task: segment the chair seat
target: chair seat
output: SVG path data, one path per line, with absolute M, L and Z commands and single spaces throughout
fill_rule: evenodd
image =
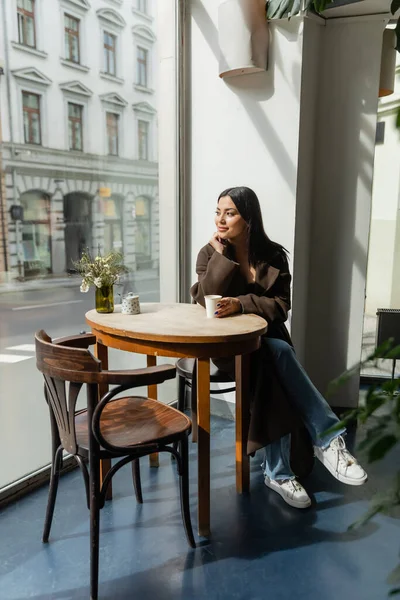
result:
M 184 358 L 178 360 L 175 366 L 179 374 L 187 379 L 192 379 L 193 372 L 195 361 L 195 359 L 188 358 Z M 211 361 L 210 364 L 210 381 L 216 383 L 230 383 L 234 381 L 231 376 L 227 373 L 218 369 Z
M 125 446 L 144 445 L 154 443 L 162 443 L 191 429 L 191 421 L 187 416 L 175 409 L 158 401 L 142 397 L 121 397 L 109 402 L 103 411 L 101 418 L 101 433 L 108 443 L 117 446 Z M 87 411 L 82 411 L 75 416 L 77 444 L 85 451 L 88 447 Z

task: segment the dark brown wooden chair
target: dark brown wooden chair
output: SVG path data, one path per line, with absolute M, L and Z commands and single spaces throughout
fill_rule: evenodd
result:
M 183 413 L 185 406 L 186 387 L 191 390 L 191 404 L 192 426 L 192 441 L 197 443 L 197 372 L 195 359 L 187 358 L 177 360 L 176 367 L 178 378 L 178 397 L 177 408 Z M 210 361 L 210 384 L 225 383 L 234 383 L 230 375 L 220 370 Z M 235 384 L 231 387 L 223 389 L 210 387 L 210 393 L 214 395 L 235 391 Z
M 98 596 L 99 544 L 99 512 L 105 503 L 107 488 L 114 474 L 125 464 L 132 462 L 136 499 L 142 503 L 139 463 L 139 458 L 157 452 L 169 452 L 175 456 L 180 480 L 181 513 L 189 546 L 195 547 L 189 508 L 188 455 L 188 439 L 191 429 L 191 420 L 174 408 L 148 398 L 129 396 L 114 398 L 118 394 L 132 388 L 158 384 L 176 376 L 175 366 L 165 365 L 130 371 L 102 371 L 100 361 L 87 349 L 96 342 L 95 337 L 90 334 L 60 339 L 55 342 L 42 330 L 35 335 L 37 368 L 43 373 L 45 382 L 45 396 L 49 406 L 52 436 L 52 466 L 48 502 L 42 542 L 48 542 L 51 527 L 64 449 L 74 456 L 83 474 L 90 517 L 90 599 L 96 600 Z M 100 460 L 109 458 L 119 459 L 100 483 Z M 79 392 L 85 383 L 87 394 L 87 406 L 85 410 L 75 411 Z M 99 385 L 104 386 L 116 386 L 99 398 Z M 167 444 L 178 444 L 179 450 Z

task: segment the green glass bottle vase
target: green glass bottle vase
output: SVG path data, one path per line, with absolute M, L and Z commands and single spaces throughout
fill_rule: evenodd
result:
M 106 285 L 101 287 L 96 287 L 95 297 L 96 309 L 98 313 L 114 313 L 114 306 L 113 285 Z

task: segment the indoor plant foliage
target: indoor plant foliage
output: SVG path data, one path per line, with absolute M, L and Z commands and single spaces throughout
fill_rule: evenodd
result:
M 364 403 L 357 408 L 346 413 L 341 421 L 333 430 L 340 429 L 355 420 L 362 424 L 368 424 L 365 439 L 359 444 L 359 449 L 367 453 L 368 462 L 374 462 L 383 459 L 389 451 L 395 449 L 400 452 L 400 378 L 392 380 L 388 380 L 381 384 L 370 386 Z M 388 513 L 395 508 L 400 506 L 400 468 L 395 474 L 392 486 L 385 493 L 378 493 L 373 496 L 369 509 L 365 515 L 351 527 L 359 526 L 367 522 L 378 513 Z M 352 376 L 359 373 L 360 367 L 372 363 L 376 366 L 377 360 L 382 358 L 389 359 L 400 359 L 400 346 L 392 347 L 391 339 L 380 347 L 362 363 L 355 366 L 330 384 L 329 393 L 333 392 Z M 390 595 L 400 594 L 400 563 L 389 576 L 388 582 L 397 586 L 391 590 Z
M 82 277 L 82 282 L 80 288 L 81 292 L 87 293 L 92 285 L 96 287 L 96 311 L 107 313 L 114 311 L 113 292 L 113 286 L 119 279 L 121 275 L 127 273 L 128 269 L 123 262 L 123 256 L 120 252 L 112 251 L 101 257 L 100 251 L 94 259 L 88 250 L 83 252 L 80 260 L 73 263 L 78 272 Z

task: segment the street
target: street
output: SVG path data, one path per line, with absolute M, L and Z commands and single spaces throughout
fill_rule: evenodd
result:
M 43 394 L 43 378 L 37 370 L 34 358 L 34 333 L 42 327 L 52 338 L 75 334 L 88 329 L 84 316 L 86 312 L 94 307 L 94 289 L 83 295 L 79 289 L 80 279 L 76 280 L 77 285 L 71 285 L 70 281 L 65 286 L 52 287 L 48 284 L 42 289 L 0 293 L 0 451 L 4 456 L 12 450 L 12 460 L 3 461 L 0 473 L 0 489 L 28 474 L 48 464 L 50 459 L 50 437 L 48 411 Z M 144 367 L 146 363 L 146 356 L 129 354 L 118 351 L 110 351 L 110 368 L 128 369 Z M 145 279 L 137 282 L 132 288 L 139 294 L 141 303 L 159 301 L 159 283 L 157 279 Z M 174 380 L 160 386 L 159 395 L 160 400 L 170 402 L 176 399 Z M 134 391 L 138 395 L 147 394 L 145 389 L 138 389 Z M 83 406 L 85 398 L 83 393 L 78 406 Z

